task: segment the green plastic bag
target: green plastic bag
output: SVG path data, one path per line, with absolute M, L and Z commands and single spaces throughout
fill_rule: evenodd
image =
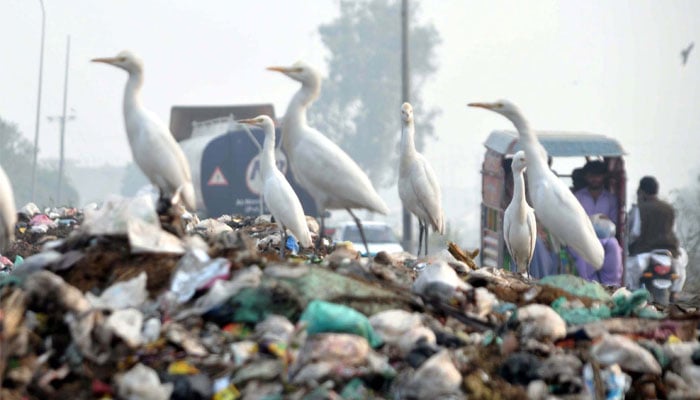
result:
M 600 305 L 596 307 L 586 308 L 588 307 L 571 307 L 569 303 L 565 297 L 560 297 L 553 302 L 551 306 L 562 318 L 569 326 L 576 325 L 580 325 L 597 321 L 603 319 L 611 318 L 611 309 L 606 305 Z
M 318 300 L 314 300 L 309 303 L 299 320 L 307 323 L 306 329 L 309 334 L 325 333 L 329 332 L 354 334 L 366 338 L 373 348 L 381 345 L 382 341 L 378 334 L 372 328 L 367 317 L 359 312 L 349 307 L 342 305 Z
M 612 298 L 599 283 L 594 281 L 586 281 L 585 279 L 572 275 L 552 275 L 541 278 L 538 284 L 546 285 L 562 289 L 571 294 L 578 297 L 586 297 L 606 303 Z

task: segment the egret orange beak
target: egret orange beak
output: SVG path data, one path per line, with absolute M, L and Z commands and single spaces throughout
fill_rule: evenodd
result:
M 474 103 L 468 103 L 468 106 L 471 107 L 476 107 L 488 109 L 492 109 L 496 106 L 494 104 L 490 103 L 482 103 L 476 102 Z
M 271 66 L 266 68 L 266 69 L 272 71 L 283 72 L 283 73 L 288 71 L 288 69 L 287 67 L 277 66 Z
M 267 70 L 280 72 L 284 73 L 297 72 L 301 72 L 301 68 L 289 67 L 276 66 L 266 67 Z
M 259 122 L 258 119 L 252 118 L 254 119 L 245 119 L 237 120 L 238 123 L 247 124 L 255 124 Z
M 116 57 L 105 57 L 103 58 L 95 58 L 90 61 L 93 62 L 97 62 L 109 64 L 113 64 L 119 61 L 120 61 L 120 59 Z

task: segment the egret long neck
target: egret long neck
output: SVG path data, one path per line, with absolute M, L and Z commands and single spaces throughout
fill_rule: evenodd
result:
M 525 221 L 526 215 L 527 203 L 525 199 L 525 187 L 523 175 L 523 171 L 513 171 L 513 186 L 514 184 L 512 202 L 515 204 L 520 204 L 519 211 L 518 215 L 521 221 Z
M 514 114 L 516 115 L 510 117 L 511 120 L 519 134 L 519 139 L 522 149 L 526 152 L 528 169 L 535 174 L 550 170 L 547 164 L 547 155 L 546 151 L 542 146 L 535 135 L 531 130 L 528 121 L 519 113 Z M 529 176 L 533 175 L 531 172 Z
M 143 72 L 138 71 L 136 72 L 130 72 L 126 85 L 124 94 L 123 105 L 124 116 L 127 124 L 127 133 L 130 134 L 129 129 L 130 120 L 134 113 L 142 108 L 141 97 L 141 89 L 143 85 Z
M 295 94 L 289 104 L 284 119 L 284 134 L 282 138 L 284 148 L 289 150 L 289 146 L 299 139 L 294 135 L 308 125 L 307 120 L 306 111 L 308 107 L 318 96 L 320 92 L 320 83 L 312 84 L 304 83 L 301 87 Z
M 408 122 L 403 122 L 402 126 L 401 147 L 401 160 L 408 159 L 412 155 L 416 154 L 415 143 L 415 126 L 413 121 Z
M 274 127 L 265 127 L 265 137 L 261 157 L 261 173 L 263 178 L 267 178 L 272 172 L 276 168 L 275 155 L 275 134 Z

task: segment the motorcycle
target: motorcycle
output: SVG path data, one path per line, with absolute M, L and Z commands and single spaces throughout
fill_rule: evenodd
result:
M 654 302 L 664 305 L 668 305 L 670 296 L 671 289 L 675 281 L 680 278 L 672 256 L 670 251 L 662 249 L 657 249 L 641 256 L 646 259 L 646 263 L 641 265 L 643 268 L 640 280 L 640 284 L 649 291 Z
M 672 293 L 679 293 L 685 282 L 688 257 L 686 251 L 681 247 L 679 250 L 679 256 L 674 259 L 670 251 L 663 249 L 656 249 L 649 252 L 627 257 L 625 276 L 625 286 L 630 289 L 633 290 L 643 287 L 649 291 L 651 295 L 651 300 L 660 304 L 667 305 Z

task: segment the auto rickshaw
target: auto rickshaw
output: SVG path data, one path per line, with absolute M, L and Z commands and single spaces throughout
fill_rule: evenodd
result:
M 626 176 L 623 156 L 626 154 L 618 141 L 603 135 L 579 132 L 545 131 L 537 134 L 538 139 L 547 151 L 552 171 L 559 177 L 573 190 L 580 187 L 582 178 L 582 167 L 589 160 L 601 160 L 606 164 L 608 173 L 604 187 L 615 195 L 618 201 L 618 222 L 616 228 L 616 238 L 624 250 L 626 243 L 626 206 Z M 486 151 L 482 167 L 481 241 L 481 265 L 510 269 L 510 259 L 503 236 L 503 224 L 504 212 L 512 198 L 513 184 L 510 166 L 513 154 L 521 149 L 517 132 L 505 130 L 496 130 L 491 133 L 485 143 Z M 562 270 L 561 273 L 571 273 L 576 271 Z M 625 255 L 623 250 L 623 269 Z

